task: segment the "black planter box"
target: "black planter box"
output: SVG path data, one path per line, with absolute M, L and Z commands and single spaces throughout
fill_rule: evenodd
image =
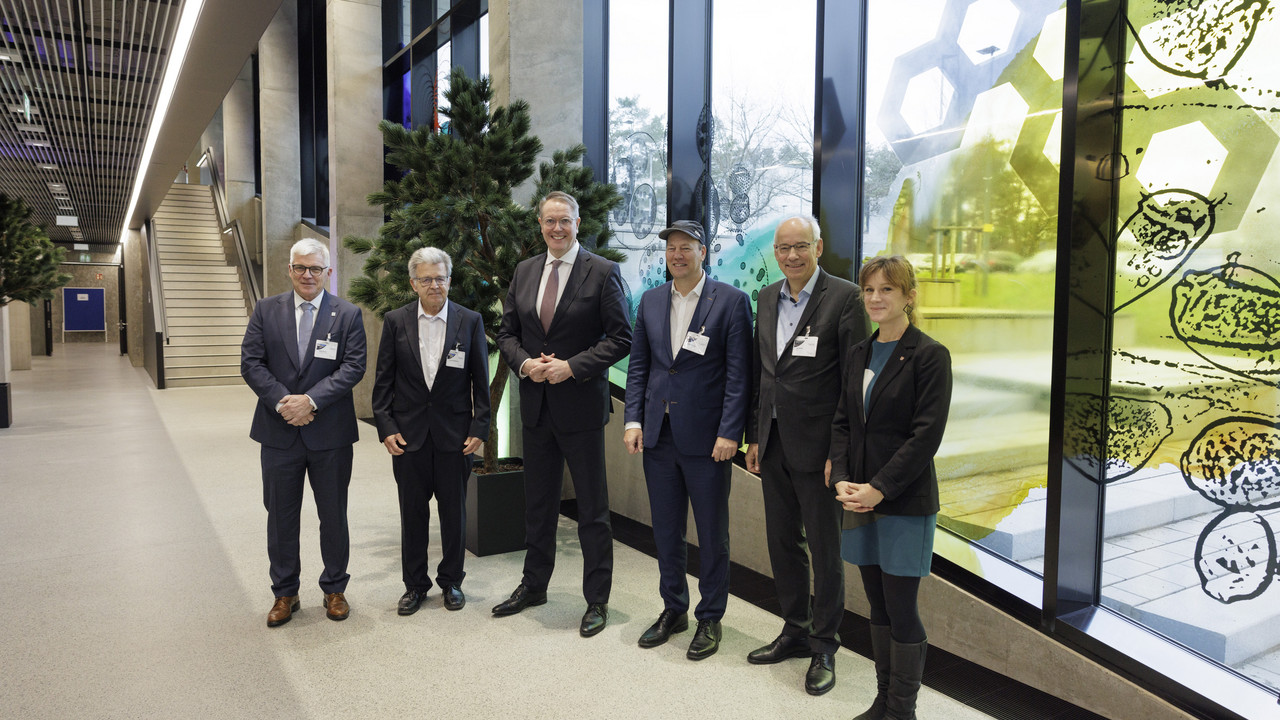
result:
M 472 473 L 468 479 L 466 509 L 466 549 L 476 556 L 485 556 L 525 549 L 525 517 L 523 469 L 489 474 Z

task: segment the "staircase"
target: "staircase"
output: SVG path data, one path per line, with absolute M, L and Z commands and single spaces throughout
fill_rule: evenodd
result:
M 210 188 L 202 185 L 174 184 L 154 216 L 156 245 L 160 262 L 168 337 L 164 353 L 165 386 L 169 388 L 236 384 L 243 382 L 239 370 L 240 347 L 247 323 L 246 303 L 238 268 L 230 262 L 224 250 Z

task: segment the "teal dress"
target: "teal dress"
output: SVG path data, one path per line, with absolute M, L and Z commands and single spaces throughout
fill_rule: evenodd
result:
M 878 565 L 884 573 L 906 577 L 923 577 L 930 574 L 937 514 L 922 516 L 886 515 L 873 511 L 856 516 L 864 522 L 860 526 L 842 531 L 841 554 L 845 562 L 856 565 Z M 897 346 L 897 341 L 886 343 L 872 341 L 870 357 L 867 368 L 868 377 L 864 378 L 864 408 L 869 400 L 873 384 Z

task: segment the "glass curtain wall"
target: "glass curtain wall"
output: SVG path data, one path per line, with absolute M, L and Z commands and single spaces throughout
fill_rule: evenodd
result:
M 1022 2 L 1017 10 L 1002 0 L 960 3 L 943 0 L 904 0 L 892 3 L 868 2 L 862 258 L 891 254 L 906 255 L 918 272 L 920 328 L 947 346 L 953 355 L 954 393 L 946 435 L 937 458 L 942 507 L 938 519 L 941 527 L 1038 573 L 1043 571 L 1054 287 L 1064 19 L 1058 0 Z M 939 543 L 940 554 L 968 554 L 965 544 Z
M 1280 27 L 1266 3 L 1177 3 L 1131 0 L 1126 7 L 1124 102 L 1119 150 L 1109 164 L 1116 180 L 1116 237 L 1109 248 L 1098 242 L 1081 262 L 1114 262 L 1114 292 L 1093 300 L 1092 309 L 1112 318 L 1109 397 L 1106 404 L 1105 507 L 1101 599 L 1106 606 L 1275 690 L 1280 689 L 1280 608 L 1275 532 L 1280 526 L 1280 277 L 1280 244 L 1270 221 L 1280 207 L 1280 107 Z

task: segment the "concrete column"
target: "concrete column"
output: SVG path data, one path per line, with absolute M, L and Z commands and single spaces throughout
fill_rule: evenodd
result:
M 10 303 L 8 319 L 9 326 L 10 360 L 12 370 L 28 370 L 32 368 L 31 323 L 31 310 L 28 304 L 17 301 Z
M 126 309 L 129 358 L 132 366 L 142 367 L 145 361 L 144 348 L 145 300 L 150 279 L 144 269 L 144 248 L 141 231 L 130 229 L 125 236 L 121 256 L 121 260 L 125 267 L 125 283 Z
M 582 142 L 583 53 L 582 49 L 583 11 L 581 0 L 544 0 L 534 3 L 517 0 L 489 0 L 490 34 L 489 53 L 495 105 L 506 106 L 514 99 L 523 99 L 529 103 L 531 112 L 531 132 L 540 138 L 544 148 L 537 162 L 550 161 L 553 152 Z M 515 202 L 528 204 L 533 190 L 533 182 L 529 181 L 514 192 Z
M 382 81 L 381 6 L 379 0 L 330 0 L 326 3 L 328 103 L 330 243 L 334 269 L 333 291 L 345 297 L 353 279 L 361 274 L 364 258 L 342 248 L 342 239 L 349 236 L 375 237 L 383 220 L 381 209 L 367 204 L 367 195 L 381 189 L 383 181 L 383 142 L 377 126 L 382 117 Z M 355 392 L 356 411 L 359 417 L 371 417 L 372 372 L 381 330 L 380 324 L 367 309 L 364 314 L 368 344 L 370 371 Z
M 297 51 L 297 16 L 295 0 L 285 0 L 259 43 L 259 75 L 260 137 L 272 139 L 261 144 L 261 162 L 263 197 L 263 258 L 264 294 L 268 296 L 283 292 L 291 288 L 287 269 L 289 252 L 301 215 L 298 73 Z
M 252 74 L 252 59 L 245 64 L 223 101 L 222 110 L 223 148 L 223 161 L 222 170 L 228 211 L 230 218 L 239 220 L 251 253 L 257 250 L 260 236 L 258 218 L 252 206 L 255 191 L 254 162 L 254 142 L 257 130 L 254 124 Z

